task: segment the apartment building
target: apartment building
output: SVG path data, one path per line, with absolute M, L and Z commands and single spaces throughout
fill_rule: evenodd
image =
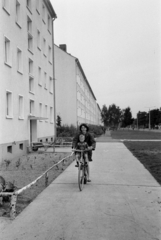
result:
M 56 14 L 49 0 L 2 0 L 0 6 L 0 80 L 1 78 L 0 88 L 0 162 L 4 159 L 10 159 L 25 154 L 28 146 L 33 142 L 40 141 L 50 141 L 55 137 L 54 110 L 54 86 L 53 81 L 54 77 L 53 50 L 53 26 Z
M 59 46 L 54 45 L 55 69 L 56 101 L 56 115 L 61 117 L 63 124 L 78 126 L 82 123 L 86 123 L 90 124 L 99 125 L 100 123 L 100 111 L 96 102 L 96 98 L 88 81 L 86 77 L 82 67 L 78 59 L 67 52 L 67 45 L 63 44 Z

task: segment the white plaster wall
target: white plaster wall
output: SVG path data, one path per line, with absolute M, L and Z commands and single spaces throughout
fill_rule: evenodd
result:
M 41 31 L 43 36 L 45 36 L 47 43 L 47 48 L 49 44 L 52 48 L 52 35 L 48 32 L 47 28 L 47 24 L 45 25 L 42 20 L 42 14 L 38 15 L 36 8 L 36 1 L 32 1 L 32 15 L 26 7 L 26 1 L 19 1 L 21 5 L 21 28 L 19 28 L 15 22 L 15 5 L 16 1 L 10 1 L 10 15 L 7 14 L 2 7 L 2 2 L 1 0 L 0 9 L 0 77 L 1 81 L 0 92 L 0 144 L 16 141 L 26 140 L 29 139 L 29 122 L 28 118 L 29 112 L 29 99 L 33 99 L 35 102 L 35 116 L 39 116 L 39 102 L 42 102 L 43 106 L 47 103 L 49 112 L 50 107 L 53 107 L 53 111 L 54 113 L 53 98 L 53 94 L 49 93 L 49 89 L 45 90 L 43 86 L 41 88 L 38 84 L 38 65 L 42 67 L 42 75 L 45 70 L 47 73 L 47 81 L 49 81 L 49 76 L 53 77 L 53 65 L 48 62 L 48 58 L 45 58 L 42 52 L 37 49 L 37 28 Z M 51 136 L 54 135 L 54 124 L 49 122 L 51 121 L 45 122 L 46 121 L 40 122 L 38 120 L 37 137 Z M 11 67 L 6 66 L 4 63 L 4 36 L 8 37 L 11 41 L 11 46 L 12 56 Z M 32 31 L 34 42 L 34 49 L 33 54 L 28 51 L 27 36 L 27 15 L 31 18 L 33 23 L 33 27 Z M 6 119 L 6 90 L 12 91 L 13 95 L 13 119 Z M 30 57 L 34 63 L 34 69 L 33 74 L 35 83 L 35 87 L 34 94 L 29 93 L 29 87 L 28 60 Z M 21 95 L 24 97 L 24 120 L 18 120 L 18 96 Z M 21 74 L 17 72 L 17 47 L 22 50 L 23 58 L 23 73 Z M 42 0 L 41 1 L 42 6 Z
M 55 59 L 55 78 L 56 78 L 55 82 L 56 86 L 56 111 L 57 115 L 60 115 L 62 120 L 62 124 L 66 124 L 70 125 L 72 124 L 76 126 L 77 124 L 77 118 L 76 97 L 76 73 L 75 58 L 71 56 L 67 53 L 65 52 L 55 45 L 54 47 Z

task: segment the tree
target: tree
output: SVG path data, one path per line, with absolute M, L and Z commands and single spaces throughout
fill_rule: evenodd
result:
M 132 117 L 132 115 L 130 107 L 128 107 L 122 111 L 122 127 L 126 127 L 132 124 L 134 120 Z
M 107 121 L 108 117 L 108 110 L 106 105 L 103 105 L 101 113 L 101 120 L 104 124 L 104 126 L 108 126 L 108 119 Z
M 139 111 L 137 116 L 138 120 L 137 118 L 138 122 L 138 126 L 143 127 L 148 127 L 148 121 L 149 117 L 147 113 L 148 112 L 143 111 L 145 112 L 141 112 Z
M 62 121 L 60 116 L 58 114 L 56 122 L 57 127 L 61 127 L 61 123 Z
M 111 104 L 107 110 L 106 104 L 105 106 L 104 104 L 101 112 L 102 121 L 106 127 L 107 126 L 117 127 L 121 119 L 122 114 L 121 109 L 114 104 L 112 104 L 112 106 Z
M 157 126 L 160 122 L 161 124 L 161 111 L 158 109 L 153 109 L 155 110 L 151 110 L 150 113 L 150 117 L 151 127 L 154 128 L 156 124 Z

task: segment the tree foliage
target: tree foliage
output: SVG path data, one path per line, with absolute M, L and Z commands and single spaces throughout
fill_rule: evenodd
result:
M 62 120 L 60 116 L 58 114 L 57 117 L 56 123 L 57 127 L 61 127 L 61 124 Z
M 130 107 L 128 107 L 123 110 L 122 111 L 122 127 L 126 127 L 132 124 L 134 120 L 132 117 L 132 115 Z
M 114 104 L 110 105 L 108 109 L 106 105 L 103 105 L 101 113 L 102 121 L 104 124 L 104 126 L 108 127 L 112 126 L 113 127 L 117 127 L 121 119 L 122 113 L 121 114 L 121 109 L 117 106 Z

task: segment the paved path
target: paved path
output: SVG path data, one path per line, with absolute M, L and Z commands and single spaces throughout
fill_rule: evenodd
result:
M 104 142 L 102 143 L 97 143 L 97 148 L 93 155 L 93 160 L 90 164 L 92 182 L 86 185 L 82 192 L 79 191 L 77 181 L 77 170 L 74 166 L 74 162 L 47 188 L 11 223 L 0 233 L 0 240 L 93 240 L 161 240 L 161 190 L 160 186 L 149 173 L 121 142 Z

